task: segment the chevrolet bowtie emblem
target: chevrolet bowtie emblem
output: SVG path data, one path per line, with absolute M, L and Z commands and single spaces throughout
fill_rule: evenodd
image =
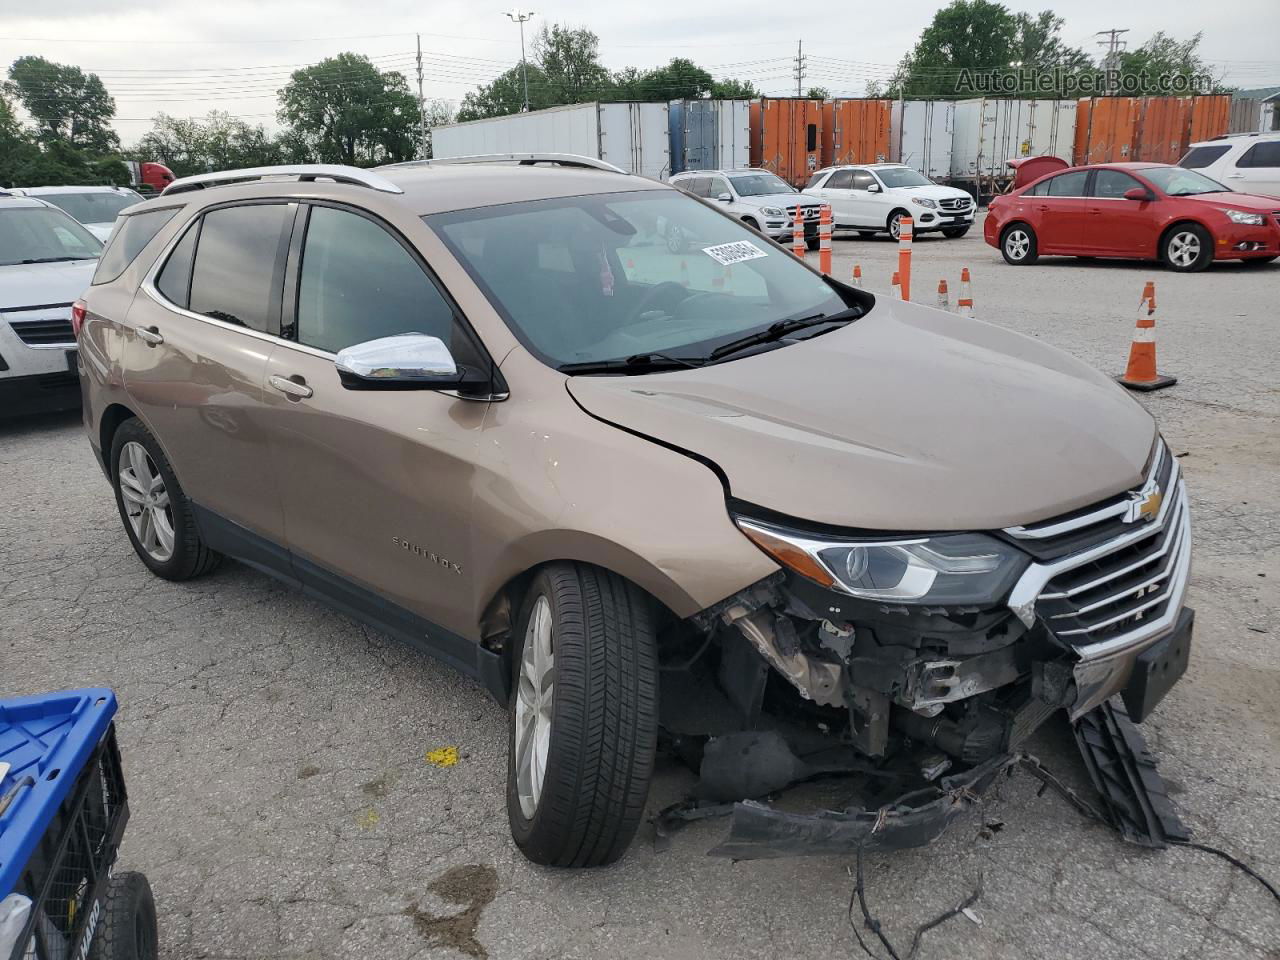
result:
M 1163 494 L 1158 487 L 1145 494 L 1139 493 L 1134 494 L 1124 517 L 1126 523 L 1154 520 L 1159 514 L 1163 498 Z

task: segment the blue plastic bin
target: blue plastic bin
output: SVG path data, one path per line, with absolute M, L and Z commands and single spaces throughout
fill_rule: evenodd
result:
M 0 700 L 0 763 L 10 765 L 0 780 L 0 901 L 15 893 L 32 901 L 30 915 L 11 955 L 51 960 L 86 956 L 102 913 L 111 871 L 129 811 L 112 721 L 118 707 L 114 693 L 107 689 L 88 689 Z

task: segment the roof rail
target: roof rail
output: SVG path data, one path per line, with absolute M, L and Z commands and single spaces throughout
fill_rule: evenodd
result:
M 512 162 L 524 166 L 530 166 L 539 163 L 550 163 L 562 166 L 596 169 L 626 175 L 627 171 L 605 161 L 591 157 L 567 153 L 503 153 L 443 158 L 439 158 L 423 161 L 413 161 L 403 164 L 395 164 L 390 166 L 473 164 Z
M 382 176 L 357 167 L 334 164 L 298 164 L 256 167 L 198 174 L 174 180 L 161 192 L 162 196 L 202 189 L 209 187 L 277 177 L 295 177 L 300 181 L 331 180 L 338 183 L 363 186 L 382 192 L 400 194 L 402 189 Z

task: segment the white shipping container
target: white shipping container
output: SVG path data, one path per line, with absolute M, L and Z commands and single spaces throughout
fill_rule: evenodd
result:
M 1076 102 L 1068 100 L 1025 100 L 979 98 L 956 102 L 951 163 L 952 180 L 970 181 L 1006 179 L 1012 175 L 1007 160 L 1029 156 L 1056 156 L 1070 163 L 1074 144 Z
M 908 165 L 930 179 L 945 181 L 951 174 L 952 146 L 955 102 L 936 100 L 894 101 L 891 109 L 890 160 Z
M 600 103 L 592 102 L 436 127 L 432 128 L 432 154 L 437 158 L 513 153 L 570 153 L 604 160 L 629 172 L 660 180 L 669 172 L 667 104 L 634 102 Z

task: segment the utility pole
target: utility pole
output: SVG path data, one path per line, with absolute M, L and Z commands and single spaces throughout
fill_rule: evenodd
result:
M 1121 35 L 1131 31 L 1127 28 L 1119 29 L 1113 28 L 1109 30 L 1098 31 L 1095 35 L 1107 37 L 1109 39 L 1098 41 L 1098 45 L 1108 48 L 1102 63 L 1103 71 L 1119 70 L 1119 54 L 1126 45 L 1125 41 L 1120 40 Z M 1108 91 L 1112 93 L 1110 78 L 1108 78 Z
M 802 84 L 806 73 L 805 68 L 807 58 L 802 51 L 802 40 L 799 40 L 795 62 L 794 76 L 796 80 L 796 96 L 799 97 L 803 96 Z
M 505 13 L 513 22 L 517 22 L 520 28 L 521 50 L 521 62 L 523 82 L 523 112 L 528 112 L 530 108 L 526 59 L 525 54 L 524 33 L 523 28 L 525 23 L 535 15 L 535 11 L 522 11 L 517 7 Z
M 420 117 L 419 134 L 419 159 L 427 159 L 427 128 L 426 123 L 423 79 L 423 66 L 420 34 L 417 34 L 417 69 L 418 101 Z

